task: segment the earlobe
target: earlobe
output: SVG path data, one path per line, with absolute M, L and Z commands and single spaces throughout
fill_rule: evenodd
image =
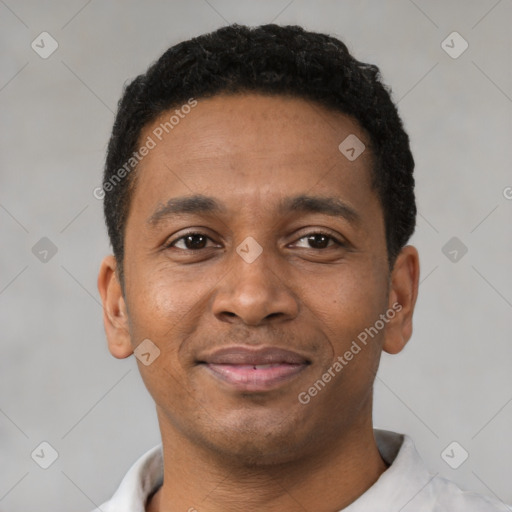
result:
M 104 258 L 101 264 L 98 276 L 97 284 L 103 305 L 103 318 L 104 326 L 110 352 L 115 358 L 125 358 L 129 356 L 133 353 L 129 332 L 127 309 L 125 301 L 116 271 L 117 265 L 116 259 L 112 254 Z
M 418 292 L 419 274 L 419 257 L 416 248 L 412 246 L 405 246 L 400 252 L 396 259 L 391 278 L 388 307 L 396 312 L 386 327 L 383 346 L 384 351 L 391 354 L 395 354 L 399 352 L 404 348 L 411 336 L 413 327 L 412 320 Z

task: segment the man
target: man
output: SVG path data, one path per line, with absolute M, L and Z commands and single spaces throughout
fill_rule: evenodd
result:
M 411 337 L 413 312 L 418 290 L 419 261 L 416 249 L 406 244 L 415 226 L 414 167 L 408 137 L 376 67 L 356 61 L 338 39 L 294 27 L 264 26 L 255 28 L 233 25 L 176 45 L 126 88 L 120 104 L 108 150 L 103 186 L 106 223 L 114 254 L 103 259 L 98 279 L 110 352 L 120 359 L 136 354 L 142 377 L 155 403 L 163 442 L 135 463 L 112 499 L 101 507 L 102 512 L 361 511 L 495 511 L 507 509 L 495 500 L 464 491 L 425 469 L 408 436 L 372 429 L 372 387 L 382 351 L 399 353 Z

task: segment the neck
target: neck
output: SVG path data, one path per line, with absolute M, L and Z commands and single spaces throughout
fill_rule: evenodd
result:
M 160 419 L 164 452 L 164 483 L 147 506 L 147 512 L 175 512 L 179 511 L 216 512 L 258 510 L 269 512 L 295 512 L 299 510 L 314 510 L 318 512 L 329 512 L 341 510 L 354 501 L 374 484 L 387 467 L 378 450 L 373 433 L 371 414 L 367 420 L 339 436 L 329 444 L 328 449 L 316 451 L 314 455 L 305 456 L 289 462 L 264 466 L 250 466 L 217 457 L 211 453 L 199 448 Z

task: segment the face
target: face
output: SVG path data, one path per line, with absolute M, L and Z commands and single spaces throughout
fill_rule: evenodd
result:
M 171 116 L 168 112 L 142 131 L 140 141 L 150 136 L 157 142 L 137 167 L 138 177 L 125 230 L 125 297 L 121 293 L 112 256 L 104 259 L 98 283 L 106 307 L 105 322 L 111 352 L 118 357 L 128 357 L 142 342 L 147 365 L 139 361 L 140 372 L 156 404 L 161 427 L 215 453 L 249 461 L 282 462 L 309 452 L 327 450 L 339 435 L 371 420 L 371 387 L 382 349 L 397 353 L 410 336 L 410 318 L 416 295 L 417 259 L 413 248 L 404 248 L 392 274 L 388 268 L 383 211 L 371 181 L 372 158 L 368 136 L 352 118 L 300 99 L 249 94 L 202 99 L 160 142 L 153 133 Z M 355 135 L 367 148 L 352 162 L 337 148 L 348 135 Z

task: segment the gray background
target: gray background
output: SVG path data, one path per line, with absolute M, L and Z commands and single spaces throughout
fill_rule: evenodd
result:
M 468 489 L 494 495 L 511 504 L 512 345 L 510 335 L 512 305 L 511 160 L 512 115 L 511 36 L 512 4 L 511 0 L 447 1 L 264 1 L 204 0 L 156 2 L 82 0 L 45 2 L 0 0 L 0 172 L 1 268 L 0 285 L 1 356 L 0 361 L 0 510 L 15 512 L 38 510 L 57 512 L 88 511 L 111 496 L 125 472 L 138 456 L 160 441 L 153 404 L 138 375 L 134 359 L 118 361 L 107 352 L 96 281 L 100 260 L 110 251 L 102 216 L 102 205 L 91 193 L 100 182 L 106 146 L 123 83 L 141 72 L 171 44 L 231 22 L 296 24 L 341 37 L 359 59 L 376 63 L 393 92 L 411 139 L 417 165 L 418 225 L 412 241 L 420 250 L 422 273 L 413 338 L 402 354 L 384 357 L 375 388 L 375 425 L 410 434 L 431 469 Z M 456 470 L 448 466 L 440 454 L 454 440 L 469 452 L 469 458 Z M 53 445 L 60 457 L 45 471 L 30 456 L 43 440 Z M 60 44 L 56 52 L 44 60 L 31 47 L 31 42 L 45 30 Z M 469 43 L 469 48 L 455 60 L 442 49 L 441 42 L 455 30 Z M 31 251 L 41 237 L 49 237 L 59 252 L 43 263 Z M 441 250 L 452 237 L 459 238 L 458 260 L 453 262 Z M 461 258 L 460 242 L 469 250 Z

